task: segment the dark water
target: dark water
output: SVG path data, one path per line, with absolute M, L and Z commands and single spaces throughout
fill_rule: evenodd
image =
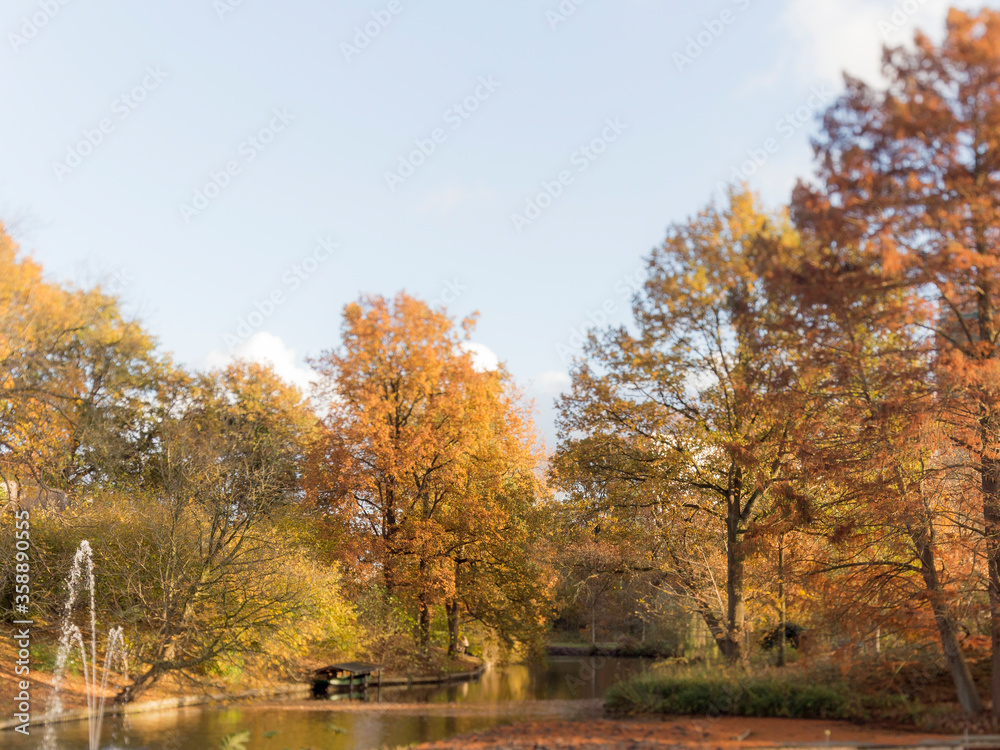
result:
M 136 715 L 126 720 L 112 719 L 106 722 L 101 747 L 137 750 L 215 750 L 226 735 L 247 730 L 252 734 L 247 750 L 363 750 L 390 748 L 439 739 L 517 721 L 593 718 L 600 710 L 596 702 L 614 682 L 643 670 L 648 663 L 642 660 L 595 657 L 554 657 L 544 664 L 507 666 L 489 671 L 477 682 L 409 688 L 385 688 L 365 701 L 275 701 L 203 707 Z M 45 748 L 40 727 L 35 729 L 30 740 L 5 731 L 0 737 L 0 747 L 48 750 L 87 750 L 87 724 L 78 722 L 57 726 L 55 748 Z
M 602 698 L 607 690 L 616 682 L 641 671 L 650 663 L 646 660 L 599 657 L 551 657 L 547 663 L 532 665 L 514 665 L 489 671 L 476 682 L 408 689 L 382 689 L 382 700 L 439 703 L 455 701 L 461 702 L 492 703 L 511 701 L 550 700 L 572 700 Z

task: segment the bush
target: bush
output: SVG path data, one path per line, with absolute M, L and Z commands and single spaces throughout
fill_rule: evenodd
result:
M 357 622 L 359 633 L 358 651 L 361 656 L 391 671 L 406 672 L 417 669 L 420 655 L 413 636 L 416 629 L 416 620 L 407 613 L 405 607 L 394 597 L 389 596 L 383 587 L 373 584 L 359 592 L 356 598 Z
M 879 707 L 864 700 L 839 676 L 825 675 L 821 678 L 803 673 L 793 673 L 748 675 L 734 672 L 687 669 L 681 668 L 665 673 L 661 670 L 648 673 L 613 687 L 606 696 L 609 710 L 623 712 L 721 716 L 719 715 L 822 719 L 867 719 L 872 709 Z M 883 697 L 879 703 L 893 700 Z
M 277 510 L 245 533 L 216 543 L 213 553 L 206 553 L 214 529 L 222 523 L 194 503 L 179 505 L 156 499 L 110 496 L 77 505 L 58 514 L 32 513 L 32 599 L 37 602 L 36 622 L 54 637 L 66 596 L 64 581 L 80 539 L 89 539 L 94 550 L 98 643 L 112 626 L 124 625 L 132 678 L 153 672 L 154 678 L 173 671 L 238 681 L 254 676 L 282 677 L 300 672 L 303 659 L 317 646 L 352 654 L 356 647 L 356 617 L 352 605 L 343 597 L 338 569 L 319 563 L 287 528 Z M 89 638 L 85 593 L 74 616 Z M 55 660 L 44 653 L 36 654 L 39 668 L 49 667 Z M 10 531 L 0 522 L 0 540 Z M 3 563 L 0 559 L 0 582 L 6 580 Z

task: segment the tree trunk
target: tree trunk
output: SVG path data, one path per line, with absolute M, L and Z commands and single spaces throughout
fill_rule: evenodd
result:
M 665 577 L 664 581 L 667 586 L 679 596 L 686 596 L 692 601 L 697 612 L 702 618 L 721 653 L 729 660 L 735 648 L 737 660 L 739 657 L 739 642 L 733 638 L 722 620 L 723 613 L 716 610 L 714 605 L 701 596 L 694 582 L 693 572 L 685 561 L 677 555 L 671 555 L 675 570 L 672 574 Z
M 992 716 L 1000 720 L 1000 452 L 1000 422 L 994 409 L 996 396 L 987 390 L 979 393 L 980 407 L 985 411 L 979 423 L 981 474 L 981 486 L 984 510 L 984 526 L 988 567 L 988 590 L 991 618 L 991 672 Z M 990 343 L 989 358 L 996 359 L 1000 353 L 997 347 L 998 322 L 996 309 L 993 302 L 993 282 L 988 273 L 982 270 L 977 274 L 979 341 Z M 983 253 L 985 234 L 982 227 L 977 227 L 977 250 Z
M 382 534 L 384 547 L 383 554 L 383 575 L 386 595 L 389 599 L 395 594 L 396 582 L 394 571 L 396 562 L 395 537 L 398 531 L 397 515 L 394 508 L 395 500 L 395 490 L 391 482 L 385 491 L 387 500 L 384 512 Z
M 730 499 L 727 523 L 727 579 L 726 583 L 727 599 L 727 631 L 725 655 L 728 662 L 735 663 L 741 660 L 744 656 L 741 646 L 741 637 L 744 629 L 745 619 L 744 568 L 745 557 L 740 539 L 741 533 L 740 503 L 737 494 L 736 499 Z
M 465 555 L 465 548 L 463 544 L 456 552 L 454 560 L 454 593 L 446 602 L 446 611 L 449 634 L 448 654 L 453 657 L 458 655 L 459 641 L 461 634 L 460 630 L 461 626 L 460 615 L 461 566 L 467 562 Z
M 943 610 L 942 605 L 938 602 L 932 605 L 942 644 L 960 704 L 965 712 L 970 715 L 982 713 L 984 707 L 967 662 L 960 648 L 954 623 Z
M 734 643 L 723 623 L 710 606 L 698 602 L 698 610 L 710 633 L 721 653 L 728 659 L 734 645 L 738 647 L 738 643 Z
M 982 461 L 981 485 L 983 498 L 986 544 L 986 552 L 988 564 L 988 587 L 991 621 L 992 677 L 991 681 L 992 705 L 992 715 L 1000 720 L 1000 459 L 987 458 L 984 454 Z M 984 424 L 983 437 L 985 455 L 991 430 Z
M 422 557 L 419 562 L 419 583 L 420 587 L 419 600 L 418 637 L 422 652 L 426 657 L 430 642 L 430 637 L 431 617 L 428 590 L 426 579 L 427 563 Z
M 395 583 L 394 577 L 392 573 L 392 565 L 388 559 L 384 562 L 383 569 L 383 578 L 385 593 L 385 597 L 388 599 L 392 597 L 394 593 Z
M 446 607 L 449 635 L 448 655 L 453 657 L 458 655 L 458 648 L 460 633 L 459 603 L 457 596 L 446 603 Z
M 159 669 L 155 664 L 145 672 L 134 679 L 130 684 L 123 687 L 116 695 L 114 699 L 115 703 L 120 704 L 127 704 L 135 701 L 150 688 L 164 674 L 164 670 Z
M 592 600 L 591 607 L 591 641 L 592 645 L 596 645 L 596 599 Z
M 784 534 L 779 534 L 778 555 L 778 592 L 780 613 L 779 624 L 780 632 L 779 647 L 777 665 L 782 668 L 786 663 L 786 609 L 784 579 Z
M 984 710 L 984 706 L 959 643 L 955 626 L 942 599 L 933 542 L 933 529 L 924 528 L 919 532 L 911 526 L 909 531 L 916 547 L 921 564 L 921 571 L 939 633 L 942 648 L 946 658 L 960 704 L 967 714 L 978 714 Z

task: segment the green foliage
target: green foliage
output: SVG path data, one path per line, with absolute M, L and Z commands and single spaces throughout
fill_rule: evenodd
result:
M 249 731 L 242 731 L 242 732 L 230 734 L 225 737 L 220 744 L 219 750 L 247 750 L 247 745 L 251 736 Z
M 58 648 L 57 643 L 33 640 L 29 648 L 32 669 L 39 671 L 53 671 L 57 662 Z M 75 652 L 71 654 L 66 663 L 65 672 L 70 675 L 76 676 L 81 673 L 81 666 Z
M 205 674 L 213 677 L 217 677 L 230 682 L 234 682 L 238 679 L 244 676 L 246 667 L 246 658 L 241 654 L 234 654 L 221 657 L 209 663 L 204 670 Z
M 38 602 L 37 621 L 55 622 L 66 595 L 64 581 L 74 551 L 82 539 L 90 540 L 95 551 L 97 620 L 100 632 L 116 624 L 125 627 L 133 676 L 153 666 L 189 661 L 183 670 L 195 675 L 208 675 L 234 682 L 259 674 L 285 674 L 295 670 L 311 648 L 333 646 L 347 654 L 356 647 L 355 610 L 342 594 L 338 570 L 314 560 L 309 550 L 281 532 L 280 516 L 294 510 L 275 511 L 269 524 L 241 537 L 238 543 L 221 545 L 217 558 L 205 557 L 201 544 L 211 529 L 211 521 L 195 503 L 178 508 L 158 500 L 109 496 L 58 514 L 38 512 L 32 515 L 33 560 L 37 560 L 33 580 L 33 600 Z M 166 622 L 163 612 L 175 605 L 179 614 Z M 41 654 L 36 662 L 41 668 L 52 660 Z
M 615 686 L 608 692 L 607 705 L 611 710 L 623 712 L 718 716 L 722 715 L 822 719 L 866 719 L 876 712 L 898 705 L 904 699 L 890 696 L 865 696 L 856 692 L 839 674 L 827 673 L 821 676 L 799 672 L 747 674 L 724 670 L 678 669 L 668 672 L 654 671 Z
M 412 636 L 416 629 L 416 621 L 399 600 L 388 595 L 383 586 L 372 585 L 359 592 L 355 598 L 357 610 L 357 621 L 360 631 L 359 652 L 375 663 L 401 668 L 405 671 L 414 665 L 417 654 L 413 646 Z

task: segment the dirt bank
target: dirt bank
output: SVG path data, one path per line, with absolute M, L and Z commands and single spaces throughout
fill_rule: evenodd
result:
M 201 682 L 180 679 L 175 675 L 168 675 L 142 695 L 141 701 L 125 706 L 114 706 L 114 697 L 127 682 L 120 675 L 110 674 L 106 691 L 94 691 L 106 699 L 106 710 L 110 713 L 119 711 L 132 712 L 154 711 L 212 703 L 253 700 L 262 703 L 276 696 L 287 696 L 285 705 L 340 706 L 344 704 L 317 702 L 294 704 L 288 702 L 297 694 L 308 695 L 310 688 L 307 675 L 295 683 L 249 677 L 227 681 L 205 680 Z M 0 715 L 0 732 L 11 729 L 21 722 L 11 718 L 22 680 L 29 682 L 30 714 L 36 723 L 42 720 L 52 704 L 54 674 L 36 667 L 36 660 L 32 658 L 30 674 L 23 676 L 17 674 L 17 647 L 10 638 L 0 640 L 0 705 L 7 707 Z M 477 678 L 483 670 L 477 660 L 459 659 L 449 663 L 447 667 L 463 671 L 410 676 L 385 674 L 382 681 L 383 686 L 450 684 Z M 66 721 L 86 718 L 87 687 L 80 669 L 76 667 L 64 676 L 61 688 L 62 715 Z M 332 661 L 313 658 L 304 671 L 310 671 L 317 666 Z M 561 718 L 566 714 L 545 714 L 534 718 Z M 50 640 L 45 643 L 54 650 Z
M 777 745 L 823 745 L 831 748 L 864 745 L 910 746 L 924 742 L 950 742 L 957 738 L 938 735 L 900 733 L 868 729 L 840 722 L 802 720 L 723 717 L 719 718 L 681 718 L 657 720 L 597 720 L 578 722 L 545 722 L 505 726 L 449 740 L 417 746 L 416 750 L 663 750 L 667 748 L 718 748 L 723 749 L 773 747 Z

